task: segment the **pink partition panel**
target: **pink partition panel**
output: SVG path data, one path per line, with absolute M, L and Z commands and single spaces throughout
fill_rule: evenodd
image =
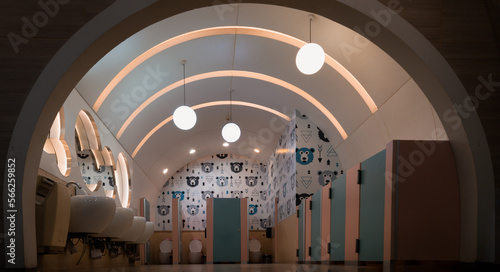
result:
M 330 228 L 331 206 L 330 201 L 329 194 L 331 187 L 331 183 L 322 188 L 321 193 L 322 193 L 321 200 L 322 204 L 321 211 L 321 261 L 324 262 L 329 263 L 330 256 L 328 252 L 328 244 L 330 241 Z
M 394 221 L 395 193 L 394 186 L 397 179 L 397 173 L 395 170 L 396 164 L 395 166 L 396 161 L 394 159 L 397 149 L 393 146 L 398 142 L 392 141 L 386 145 L 386 159 L 385 192 L 384 222 L 384 247 L 383 260 L 385 261 L 392 260 L 394 257 L 393 249 L 394 251 L 394 244 L 393 246 L 395 232 L 394 231 Z
M 358 261 L 359 255 L 356 251 L 356 239 L 359 239 L 360 194 L 360 186 L 357 182 L 358 178 L 358 170 L 361 169 L 361 164 L 357 164 L 346 172 L 346 213 L 345 248 L 345 261 Z
M 273 230 L 273 239 L 274 257 L 274 263 L 278 263 L 278 223 L 279 219 L 278 206 L 278 199 L 275 199 L 275 216 Z
M 310 209 L 311 197 L 310 197 L 306 199 L 304 209 L 305 207 L 305 255 L 305 261 L 311 261 L 310 251 L 309 250 L 311 246 L 311 211 Z
M 248 234 L 248 209 L 247 198 L 241 198 L 240 201 L 240 205 L 241 227 L 241 263 L 248 263 L 249 255 L 248 243 L 249 239 Z
M 213 236 L 214 238 L 213 229 L 213 199 L 211 198 L 207 198 L 206 201 L 206 231 L 207 235 L 206 240 L 207 250 L 206 248 L 207 259 L 207 263 L 212 265 L 213 261 Z
M 399 180 L 397 184 L 397 233 L 397 245 L 396 260 L 429 260 L 458 261 L 460 256 L 460 207 L 458 177 L 453 153 L 450 143 L 446 141 L 399 141 L 398 176 Z
M 183 220 L 179 217 L 179 202 L 177 198 L 173 198 L 172 201 L 172 231 L 173 253 L 173 264 L 179 264 L 181 260 L 180 259 L 180 255 L 181 253 L 179 249 L 181 244 L 181 239 L 182 239 L 179 227 L 179 220 Z

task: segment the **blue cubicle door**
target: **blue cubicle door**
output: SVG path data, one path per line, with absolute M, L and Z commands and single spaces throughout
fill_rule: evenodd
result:
M 322 244 L 321 229 L 321 212 L 322 196 L 321 191 L 317 191 L 311 198 L 311 254 L 311 261 L 316 262 L 321 261 L 321 248 Z
M 361 163 L 360 209 L 359 254 L 359 261 L 383 261 L 384 225 L 385 184 L 385 172 L 386 152 L 384 150 Z
M 213 228 L 214 230 L 213 245 L 214 252 L 213 257 L 214 262 L 241 262 L 241 229 L 240 198 L 213 198 Z
M 301 201 L 300 205 L 298 207 L 298 261 L 301 262 L 305 261 L 305 209 L 305 201 Z
M 346 175 L 344 174 L 332 182 L 332 189 L 331 210 L 330 225 L 331 223 L 330 234 L 331 239 L 330 246 L 330 261 L 345 261 L 345 235 L 346 213 Z

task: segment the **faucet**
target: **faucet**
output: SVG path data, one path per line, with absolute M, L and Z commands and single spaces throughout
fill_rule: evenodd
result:
M 82 187 L 80 185 L 73 181 L 66 183 L 66 187 L 70 188 L 68 187 L 71 185 L 76 185 L 74 186 L 78 187 L 78 189 L 82 189 Z

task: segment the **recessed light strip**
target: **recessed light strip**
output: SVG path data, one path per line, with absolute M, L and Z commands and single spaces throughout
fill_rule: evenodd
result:
M 224 71 L 216 71 L 192 76 L 186 79 L 186 84 L 196 81 L 204 79 L 220 77 L 242 77 L 256 79 L 271 83 L 280 86 L 293 92 L 299 95 L 312 104 L 322 112 L 338 130 L 344 140 L 348 137 L 348 135 L 338 121 L 328 109 L 308 93 L 292 84 L 277 78 L 269 76 L 264 74 L 246 71 L 236 71 L 226 70 Z M 154 94 L 145 101 L 129 116 L 120 129 L 117 134 L 117 139 L 120 139 L 124 132 L 131 123 L 139 114 L 143 110 L 154 101 L 164 94 L 181 85 L 182 80 L 181 80 L 168 86 Z
M 290 121 L 290 117 L 280 112 L 273 109 L 256 104 L 242 101 L 232 101 L 233 105 L 238 105 L 242 106 L 251 107 L 269 112 L 287 121 Z M 164 120 L 152 129 L 141 141 L 136 147 L 132 155 L 133 159 L 134 158 L 151 136 L 162 127 L 171 121 L 174 117 L 170 116 Z M 212 101 L 214 102 L 209 102 L 193 106 L 191 107 L 195 110 L 213 106 L 228 105 L 230 101 Z
M 233 34 L 258 36 L 275 40 L 292 45 L 299 48 L 306 44 L 304 41 L 283 33 L 267 29 L 243 26 L 221 26 L 197 30 L 179 35 L 158 44 L 137 57 L 123 68 L 110 82 L 104 89 L 97 99 L 93 106 L 94 110 L 97 112 L 113 89 L 118 85 L 118 83 L 134 69 L 142 63 L 156 54 L 175 45 L 199 38 L 211 36 Z M 373 113 L 378 109 L 373 100 L 366 90 L 354 76 L 343 66 L 326 53 L 326 58 L 325 62 L 345 78 L 353 87 L 358 93 L 371 111 Z

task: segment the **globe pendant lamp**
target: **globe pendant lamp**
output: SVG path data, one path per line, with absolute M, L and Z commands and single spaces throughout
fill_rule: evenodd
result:
M 233 90 L 231 90 L 230 93 L 230 116 L 229 120 L 230 122 L 225 125 L 222 129 L 222 136 L 225 141 L 229 143 L 231 143 L 235 142 L 239 139 L 241 135 L 241 131 L 238 125 L 232 122 L 232 94 Z
M 173 114 L 173 120 L 175 125 L 179 128 L 183 130 L 188 130 L 194 127 L 195 123 L 196 125 L 197 117 L 195 111 L 191 108 L 187 106 L 186 107 L 185 98 L 185 67 L 186 61 L 184 60 L 180 62 L 183 66 L 184 82 L 184 105 L 181 106 L 176 109 Z
M 298 52 L 296 58 L 296 65 L 300 72 L 307 75 L 311 75 L 319 71 L 322 67 L 324 63 L 325 59 L 325 55 L 324 51 L 320 45 L 311 42 L 311 28 L 312 20 L 314 19 L 314 15 L 310 14 L 309 16 L 310 22 L 310 42 L 302 47 Z

